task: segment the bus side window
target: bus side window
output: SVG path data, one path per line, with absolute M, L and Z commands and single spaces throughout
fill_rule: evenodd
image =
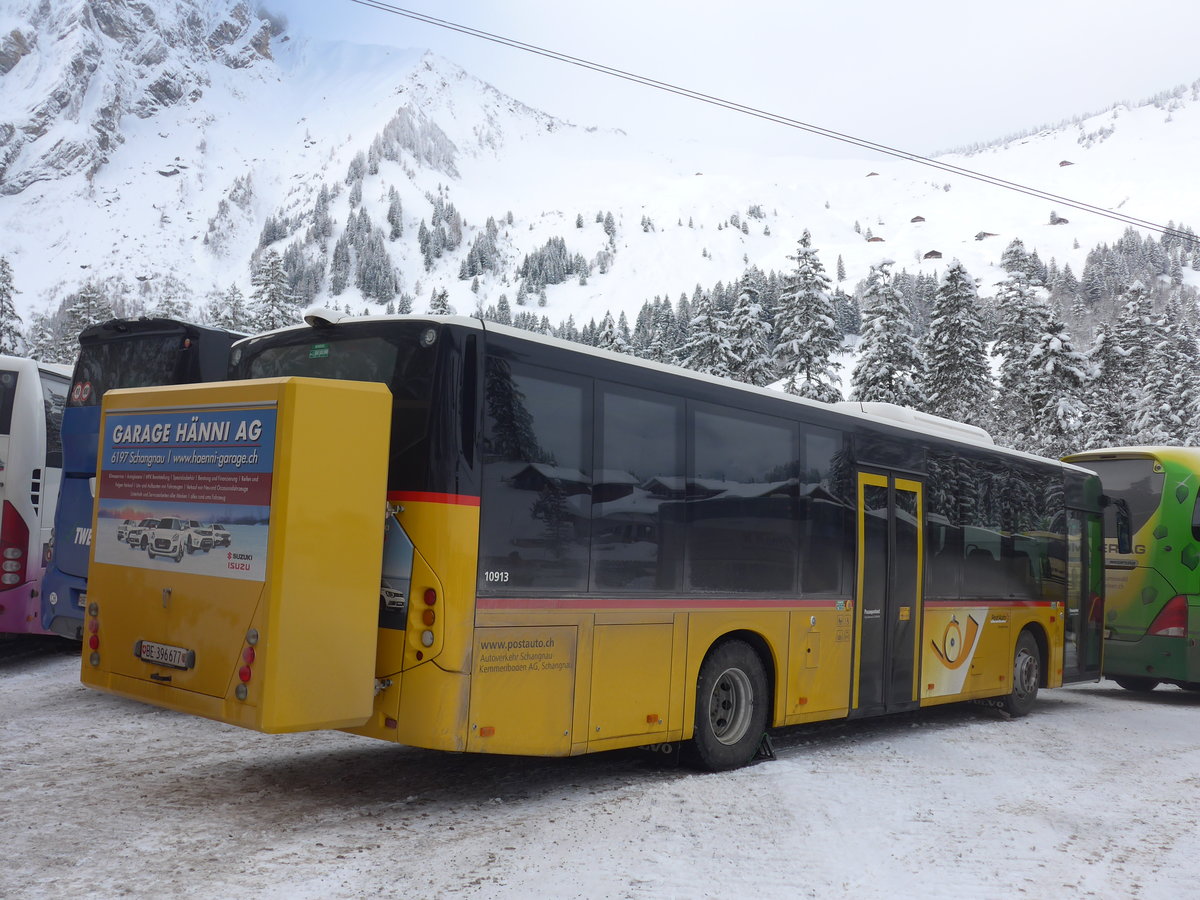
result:
M 663 507 L 678 501 L 684 494 L 684 405 L 680 399 L 619 385 L 600 385 L 597 394 L 597 466 L 592 498 L 592 539 L 591 590 L 678 590 L 680 554 L 671 551 L 672 541 L 663 541 Z
M 798 424 L 783 419 L 697 403 L 690 412 L 691 464 L 688 482 L 685 567 L 688 587 L 700 591 L 752 592 L 757 591 L 790 592 L 796 589 L 800 527 L 798 503 L 800 457 Z
M 68 393 L 68 386 L 65 382 L 43 376 L 41 380 L 43 394 L 46 425 L 46 468 L 63 468 L 63 454 L 61 434 L 61 426 Z
M 491 356 L 486 362 L 483 494 L 480 545 L 479 587 L 480 591 L 513 590 L 584 591 L 588 586 L 592 476 L 592 380 L 545 368 L 513 364 Z

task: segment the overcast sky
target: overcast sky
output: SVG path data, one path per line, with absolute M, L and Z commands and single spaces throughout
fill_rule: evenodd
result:
M 962 0 L 741 0 L 737 3 L 706 0 L 400 0 L 393 5 L 769 111 L 840 132 L 922 154 L 990 140 L 1128 100 L 1137 101 L 1168 88 L 1200 79 L 1200 4 L 1194 0 L 1008 0 L 999 4 Z M 845 146 L 584 70 L 344 0 L 265 0 L 264 5 L 285 15 L 294 34 L 311 37 L 432 49 L 518 100 L 581 125 L 615 126 L 653 137 L 673 133 L 789 153 L 843 155 Z

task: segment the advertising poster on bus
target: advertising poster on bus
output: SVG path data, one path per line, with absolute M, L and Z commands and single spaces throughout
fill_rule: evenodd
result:
M 235 409 L 137 410 L 109 412 L 105 420 L 97 492 L 97 532 L 92 538 L 96 562 L 258 581 L 265 581 L 274 459 L 276 412 L 274 407 Z

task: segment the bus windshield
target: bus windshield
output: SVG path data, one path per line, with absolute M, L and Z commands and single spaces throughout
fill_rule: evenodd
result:
M 374 323 L 370 328 L 343 326 L 334 332 L 294 331 L 254 339 L 241 347 L 240 357 L 235 353 L 233 371 L 237 378 L 260 378 L 296 376 L 379 382 L 389 387 L 393 397 L 393 408 L 390 452 L 394 470 L 414 449 L 423 447 L 428 433 L 436 357 L 436 340 L 422 344 L 422 333 L 437 330 L 424 322 Z M 411 465 L 424 467 L 423 453 L 411 454 Z
M 72 407 L 99 406 L 103 394 L 110 389 L 154 386 L 182 382 L 180 366 L 186 364 L 186 336 L 182 334 L 165 334 L 157 333 L 136 335 L 94 343 L 82 343 L 74 377 L 75 383 L 91 385 L 88 391 L 72 392 L 68 405 Z

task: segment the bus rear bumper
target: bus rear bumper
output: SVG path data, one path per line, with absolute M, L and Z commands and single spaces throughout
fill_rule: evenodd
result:
M 42 626 L 47 630 L 42 633 L 55 633 L 72 640 L 81 640 L 82 636 L 87 583 L 86 579 L 64 573 L 52 568 L 47 571 L 42 583 L 42 591 L 39 601 Z
M 44 635 L 53 633 L 42 626 L 41 618 L 40 595 L 37 581 L 31 581 L 0 591 L 0 633 L 33 634 Z
M 1180 684 L 1200 682 L 1200 659 L 1196 658 L 1195 648 L 1189 648 L 1190 638 L 1179 636 L 1146 636 L 1136 641 L 1106 640 L 1104 646 L 1103 673 L 1106 678 L 1132 677 L 1153 679 L 1166 683 Z

